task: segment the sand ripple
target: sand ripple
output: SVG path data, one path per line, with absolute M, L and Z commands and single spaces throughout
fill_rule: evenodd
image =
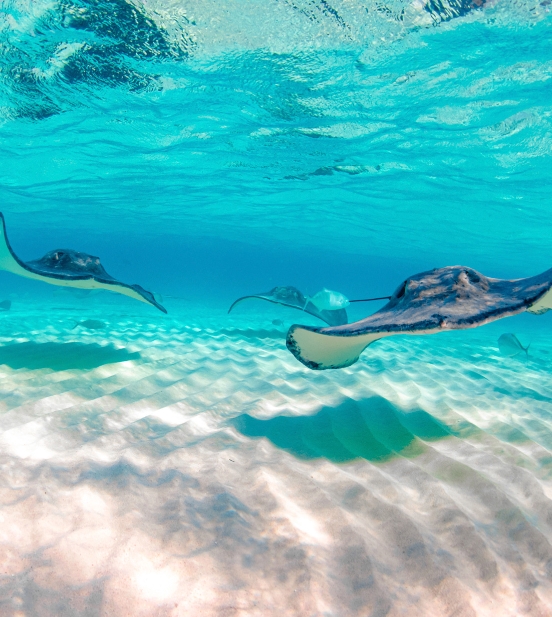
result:
M 1 564 L 0 613 L 8 615 L 202 615 L 393 616 L 552 615 L 552 454 L 552 383 L 547 364 L 550 342 L 544 341 L 527 362 L 497 357 L 494 331 L 384 341 L 356 365 L 341 371 L 316 373 L 302 367 L 285 349 L 283 332 L 259 316 L 228 320 L 207 311 L 199 319 L 89 315 L 107 321 L 105 331 L 69 330 L 73 323 L 44 312 L 5 315 L 0 326 Z

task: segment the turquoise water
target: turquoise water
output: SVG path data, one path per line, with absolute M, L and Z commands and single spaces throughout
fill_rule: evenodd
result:
M 470 2 L 361 2 L 341 0 L 202 1 L 0 0 L 0 203 L 13 249 L 26 262 L 60 246 L 98 255 L 109 274 L 162 295 L 168 315 L 117 294 L 80 295 L 0 271 L 0 300 L 11 299 L 11 309 L 0 314 L 1 548 L 6 573 L 0 573 L 0 605 L 7 615 L 303 615 L 315 616 L 482 615 L 546 615 L 552 613 L 552 423 L 552 316 L 522 315 L 472 331 L 381 341 L 365 352 L 358 364 L 341 371 L 311 372 L 286 351 L 285 334 L 292 322 L 319 325 L 315 319 L 287 308 L 253 302 L 226 313 L 236 297 L 293 284 L 309 295 L 326 286 L 353 298 L 390 295 L 408 274 L 460 263 L 495 278 L 529 277 L 551 267 L 552 42 L 549 0 Z M 497 338 L 510 331 L 531 347 L 528 357 L 504 358 L 498 351 Z M 350 320 L 360 319 L 383 304 L 352 306 Z M 97 331 L 73 325 L 88 318 L 105 324 Z

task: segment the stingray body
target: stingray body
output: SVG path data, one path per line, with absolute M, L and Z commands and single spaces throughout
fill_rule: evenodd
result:
M 304 311 L 320 319 L 331 326 L 346 324 L 348 319 L 347 314 L 345 309 L 331 310 L 321 310 L 307 297 L 299 290 L 292 286 L 279 286 L 267 292 L 245 296 L 238 299 L 229 307 L 228 314 L 239 303 L 248 299 L 259 299 L 282 305 Z
M 416 274 L 400 285 L 383 308 L 363 320 L 350 324 L 324 328 L 294 325 L 289 329 L 286 344 L 291 353 L 306 366 L 314 370 L 334 369 L 347 367 L 355 363 L 364 349 L 375 341 L 385 337 L 402 334 L 415 335 L 430 334 L 451 330 L 472 328 L 526 311 L 536 314 L 544 313 L 552 308 L 552 269 L 534 277 L 512 280 L 491 279 L 468 267 L 452 266 Z
M 42 258 L 27 262 L 20 260 L 12 249 L 7 236 L 4 218 L 0 212 L 0 268 L 17 275 L 55 285 L 88 290 L 106 290 L 115 292 L 152 305 L 166 314 L 166 309 L 156 301 L 152 293 L 135 284 L 131 285 L 118 281 L 107 273 L 100 262 L 98 257 L 79 252 L 71 249 L 59 249 L 49 252 Z

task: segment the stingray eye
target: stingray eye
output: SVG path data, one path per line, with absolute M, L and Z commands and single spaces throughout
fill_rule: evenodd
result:
M 458 274 L 457 281 L 464 285 L 468 284 L 472 285 L 476 284 L 480 282 L 480 278 L 475 272 L 467 270 L 463 270 Z
M 396 298 L 398 299 L 402 298 L 405 294 L 408 281 L 404 281 L 404 282 L 396 293 Z

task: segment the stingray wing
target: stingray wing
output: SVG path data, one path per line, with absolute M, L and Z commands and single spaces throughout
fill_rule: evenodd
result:
M 348 317 L 345 309 L 331 310 L 325 310 L 321 311 L 311 302 L 295 287 L 287 286 L 289 287 L 275 287 L 271 291 L 242 297 L 233 302 L 228 311 L 229 314 L 237 304 L 248 299 L 258 299 L 285 306 L 306 312 L 320 319 L 331 326 L 346 324 Z
M 448 330 L 472 328 L 526 311 L 539 314 L 552 308 L 552 269 L 534 277 L 514 280 L 490 279 L 464 266 L 453 266 L 422 273 L 411 277 L 401 285 L 382 309 L 363 320 L 350 324 L 326 328 L 293 325 L 288 332 L 286 344 L 291 353 L 304 365 L 314 370 L 343 368 L 354 364 L 366 347 L 375 341 L 388 336 L 403 334 L 412 335 L 431 334 Z
M 99 263 L 99 259 L 85 254 L 70 250 L 53 251 L 41 259 L 28 262 L 24 262 L 18 258 L 11 247 L 7 235 L 5 221 L 1 212 L 0 214 L 0 269 L 4 270 L 23 277 L 41 281 L 53 285 L 83 289 L 102 289 L 122 294 L 145 303 L 149 303 L 165 313 L 166 309 L 157 302 L 152 293 L 137 285 L 131 285 L 120 282 L 109 275 Z M 57 268 L 51 264 L 57 253 L 69 258 L 63 263 L 59 263 Z M 86 271 L 87 266 L 90 270 Z
M 390 334 L 386 333 L 369 333 L 354 336 L 334 335 L 324 332 L 332 328 L 312 328 L 307 326 L 293 325 L 288 331 L 286 345 L 289 350 L 299 361 L 310 369 L 317 370 L 344 368 L 353 364 L 357 361 L 361 353 L 374 341 Z
M 234 307 L 245 300 L 252 299 L 257 299 L 264 300 L 278 304 L 282 304 L 281 302 L 277 302 L 270 297 L 266 294 L 262 293 L 258 294 L 249 295 L 241 297 L 234 301 L 228 310 L 228 315 L 232 311 Z

